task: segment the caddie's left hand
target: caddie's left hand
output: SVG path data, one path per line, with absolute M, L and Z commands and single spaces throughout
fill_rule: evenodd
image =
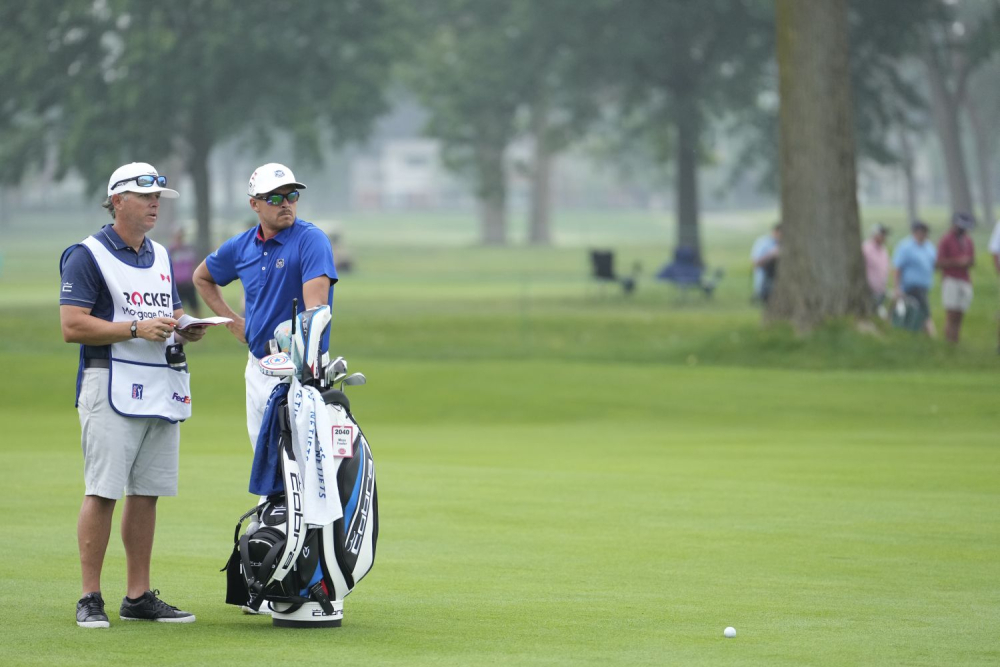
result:
M 208 326 L 200 325 L 194 325 L 183 330 L 175 329 L 174 333 L 176 337 L 183 339 L 181 342 L 195 342 L 199 340 L 204 336 Z

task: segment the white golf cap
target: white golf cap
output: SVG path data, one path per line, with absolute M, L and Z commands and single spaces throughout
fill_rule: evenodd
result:
M 162 186 L 156 181 L 159 177 L 157 170 L 151 165 L 147 163 L 134 162 L 122 166 L 115 170 L 109 180 L 107 193 L 109 197 L 114 194 L 119 194 L 125 192 L 132 192 L 149 194 L 159 192 L 164 198 L 179 198 L 179 192 Z M 142 176 L 154 176 L 153 184 L 144 186 L 139 184 L 136 179 Z M 164 185 L 167 180 L 163 177 Z
M 293 172 L 287 167 L 278 163 L 268 163 L 257 168 L 251 176 L 248 185 L 248 193 L 251 197 L 269 193 L 283 186 L 293 186 L 298 189 L 306 189 L 306 185 L 296 181 Z

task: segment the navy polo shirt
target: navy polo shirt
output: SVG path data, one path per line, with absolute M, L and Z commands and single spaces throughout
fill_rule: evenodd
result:
M 110 292 L 98 266 L 90 251 L 84 246 L 76 244 L 64 251 L 60 259 L 61 286 L 60 305 L 78 306 L 91 309 L 91 315 L 105 321 L 113 321 L 113 304 Z M 110 223 L 93 236 L 118 259 L 128 265 L 140 268 L 147 268 L 153 265 L 155 256 L 151 241 L 145 237 L 138 253 L 121 239 Z M 110 346 L 98 346 L 82 345 L 82 358 L 110 358 Z M 173 309 L 183 308 L 175 282 L 171 281 Z
M 259 225 L 227 240 L 206 259 L 206 266 L 217 284 L 223 287 L 237 279 L 241 281 L 245 295 L 245 334 L 251 353 L 260 359 L 270 353 L 267 344 L 272 339 L 277 325 L 291 318 L 293 298 L 298 298 L 299 312 L 304 311 L 303 283 L 325 275 L 332 281 L 328 294 L 328 301 L 332 307 L 333 284 L 338 280 L 330 241 L 324 232 L 309 222 L 296 218 L 293 224 L 266 241 L 261 236 Z M 329 343 L 329 329 L 321 342 L 321 351 L 327 351 Z

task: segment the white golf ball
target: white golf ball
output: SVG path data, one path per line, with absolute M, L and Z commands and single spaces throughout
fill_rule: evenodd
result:
M 733 627 L 726 627 L 724 631 L 724 636 L 727 638 L 734 638 L 736 635 L 736 629 Z

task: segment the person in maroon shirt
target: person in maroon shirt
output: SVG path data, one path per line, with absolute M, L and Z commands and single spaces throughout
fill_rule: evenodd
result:
M 958 343 L 964 313 L 969 309 L 974 295 L 969 271 L 974 263 L 974 245 L 969 233 L 976 223 L 970 214 L 955 213 L 952 218 L 952 225 L 939 242 L 936 265 L 942 272 L 942 301 L 946 314 L 945 339 L 952 343 Z

